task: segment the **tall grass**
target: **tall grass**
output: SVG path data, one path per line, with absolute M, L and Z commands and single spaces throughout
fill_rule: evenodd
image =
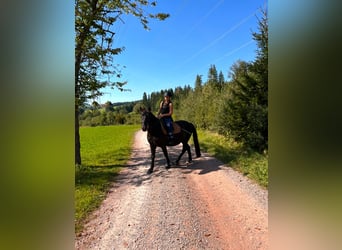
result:
M 200 145 L 202 149 L 231 167 L 236 170 L 247 176 L 251 179 L 255 181 L 263 187 L 268 188 L 268 154 L 260 154 L 256 152 L 250 151 L 243 148 L 241 144 L 238 143 L 233 140 L 228 139 L 223 136 L 207 131 L 199 130 L 198 134 Z
M 81 147 L 82 165 L 76 168 L 75 179 L 75 229 L 76 233 L 80 232 L 83 222 L 92 211 L 97 208 L 105 197 L 110 184 L 115 176 L 127 162 L 130 156 L 132 142 L 134 133 L 141 128 L 137 125 L 127 125 L 123 126 L 111 126 L 89 127 L 80 127 L 80 133 Z

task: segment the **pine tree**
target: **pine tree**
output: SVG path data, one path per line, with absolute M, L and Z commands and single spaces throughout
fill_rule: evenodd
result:
M 195 86 L 195 92 L 197 93 L 201 92 L 202 88 L 202 76 L 200 75 L 196 75 Z
M 262 12 L 263 16 L 259 23 L 259 33 L 253 33 L 253 37 L 257 42 L 258 50 L 256 60 L 251 63 L 240 61 L 236 62 L 231 68 L 232 81 L 230 86 L 231 98 L 227 101 L 223 107 L 223 118 L 220 122 L 221 127 L 220 131 L 230 135 L 236 140 L 243 142 L 246 146 L 251 148 L 260 152 L 268 148 L 268 71 L 267 67 L 268 57 L 268 35 L 267 12 Z
M 218 83 L 219 91 L 223 91 L 221 90 L 223 89 L 225 82 L 224 76 L 221 70 L 219 73 L 218 79 Z
M 216 68 L 216 66 L 215 65 L 211 65 L 208 72 L 208 84 L 216 88 L 218 88 L 218 74 Z
M 145 108 L 146 108 L 150 107 L 150 103 L 147 96 L 146 92 L 143 93 L 142 103 Z

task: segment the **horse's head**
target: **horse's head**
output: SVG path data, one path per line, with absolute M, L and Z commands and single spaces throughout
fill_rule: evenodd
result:
M 142 129 L 143 131 L 147 131 L 149 128 L 151 120 L 151 114 L 150 110 L 146 110 L 145 108 L 140 108 L 141 115 L 141 119 Z

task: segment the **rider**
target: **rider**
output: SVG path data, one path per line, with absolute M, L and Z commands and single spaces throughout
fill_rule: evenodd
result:
M 172 122 L 173 122 L 172 116 L 173 112 L 173 105 L 171 99 L 172 94 L 171 93 L 169 90 L 164 96 L 164 100 L 160 103 L 160 108 L 158 114 L 159 118 L 163 121 L 167 129 L 168 134 L 169 138 L 169 142 L 173 140 L 173 126 Z

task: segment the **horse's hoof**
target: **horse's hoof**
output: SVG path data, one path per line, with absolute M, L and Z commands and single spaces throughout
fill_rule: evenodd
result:
M 150 168 L 147 172 L 147 174 L 152 174 L 153 170 L 151 169 Z
M 170 169 L 171 167 L 171 165 L 167 165 L 166 168 L 166 169 Z

